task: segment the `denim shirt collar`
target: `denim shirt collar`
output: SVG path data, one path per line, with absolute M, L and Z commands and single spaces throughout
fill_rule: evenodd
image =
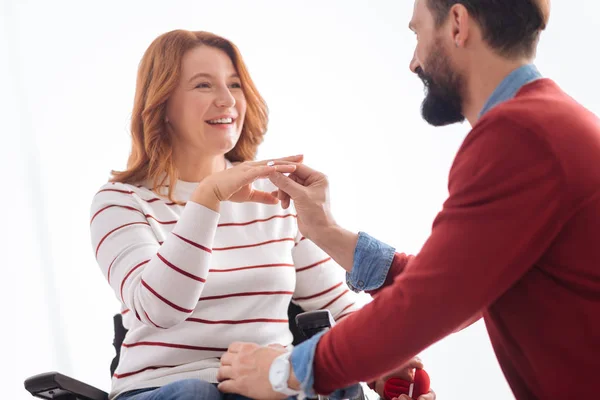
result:
M 494 107 L 499 104 L 508 100 L 512 99 L 523 86 L 536 80 L 542 78 L 542 76 L 536 67 L 532 63 L 518 68 L 509 74 L 498 86 L 487 101 L 479 115 L 480 118 Z

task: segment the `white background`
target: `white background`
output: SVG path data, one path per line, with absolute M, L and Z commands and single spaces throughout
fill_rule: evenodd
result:
M 95 264 L 88 234 L 89 206 L 95 191 L 106 181 L 112 168 L 124 168 L 129 149 L 128 127 L 138 61 L 155 36 L 172 29 L 208 30 L 232 39 L 240 48 L 256 84 L 271 108 L 270 128 L 259 155 L 263 158 L 304 153 L 308 164 L 326 172 L 332 180 L 333 209 L 339 222 L 351 229 L 364 230 L 406 252 L 417 252 L 429 233 L 432 221 L 447 195 L 447 175 L 454 154 L 469 128 L 466 124 L 434 130 L 420 119 L 419 108 L 423 95 L 421 82 L 407 70 L 416 40 L 407 27 L 412 11 L 412 1 L 385 0 L 293 1 L 285 0 L 105 1 L 52 1 L 0 0 L 0 163 L 2 174 L 1 212 L 2 324 L 1 398 L 29 399 L 22 382 L 27 376 L 54 369 L 108 390 L 109 364 L 112 357 L 112 317 L 119 305 Z M 598 71 L 596 25 L 600 4 L 592 0 L 554 1 L 551 22 L 539 48 L 538 67 L 587 107 L 600 114 Z M 512 398 L 492 351 L 482 322 L 427 349 L 422 355 L 440 400 Z

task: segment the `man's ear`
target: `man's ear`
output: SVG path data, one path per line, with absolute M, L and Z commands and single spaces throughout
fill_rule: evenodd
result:
M 460 4 L 456 4 L 451 7 L 449 14 L 449 25 L 452 42 L 454 43 L 456 47 L 464 47 L 469 38 L 472 19 L 468 11 L 464 5 Z

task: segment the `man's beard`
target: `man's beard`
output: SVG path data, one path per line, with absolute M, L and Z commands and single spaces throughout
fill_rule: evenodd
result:
M 422 104 L 421 109 L 422 117 L 430 124 L 434 126 L 442 126 L 460 122 L 464 122 L 465 118 L 462 111 L 463 101 L 460 90 L 464 89 L 462 76 L 453 71 L 447 56 L 439 42 L 435 42 L 427 61 L 428 74 L 419 67 L 416 72 L 425 85 L 426 96 Z

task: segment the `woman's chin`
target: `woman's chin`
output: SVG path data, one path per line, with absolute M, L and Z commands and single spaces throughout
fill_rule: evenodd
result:
M 219 149 L 219 153 L 224 154 L 228 153 L 229 152 L 234 148 L 237 143 L 238 136 L 234 138 L 229 139 L 231 140 L 225 140 L 221 141 L 218 146 L 215 147 Z

